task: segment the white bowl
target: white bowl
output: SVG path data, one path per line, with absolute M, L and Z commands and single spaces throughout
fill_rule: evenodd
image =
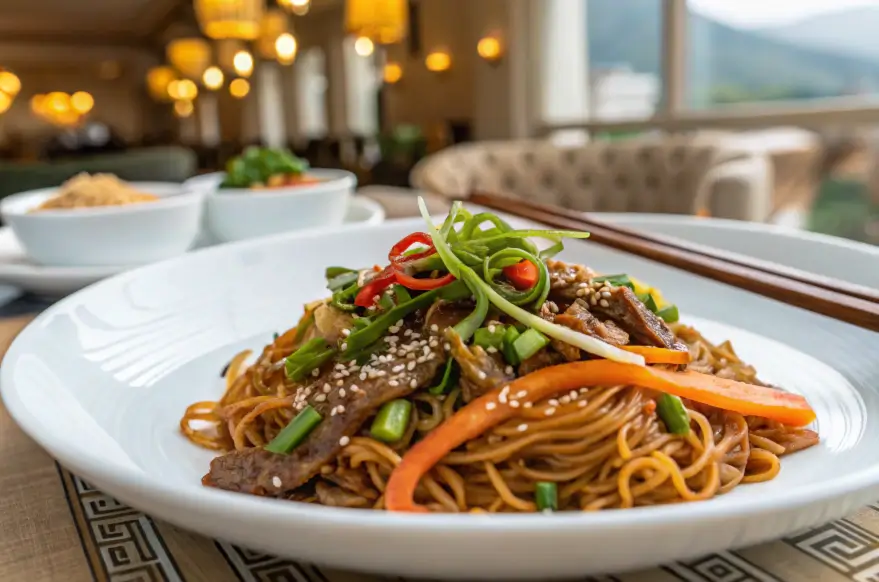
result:
M 12 195 L 0 201 L 0 213 L 5 223 L 11 227 L 29 257 L 36 262 L 48 266 L 112 266 L 145 264 L 185 253 L 193 245 L 200 231 L 204 194 L 186 189 L 180 184 L 164 182 L 131 182 L 132 187 L 142 192 L 160 196 L 159 201 L 127 205 L 29 212 L 46 200 L 58 194 L 58 188 L 39 189 Z
M 357 182 L 353 174 L 344 170 L 321 169 L 311 169 L 308 174 L 325 181 L 311 185 L 275 188 L 264 190 L 234 189 L 220 189 L 219 185 L 225 176 L 223 172 L 196 177 L 186 182 L 187 187 L 206 193 L 206 228 L 220 241 L 233 241 L 317 227 L 337 226 L 343 223 L 350 199 Z

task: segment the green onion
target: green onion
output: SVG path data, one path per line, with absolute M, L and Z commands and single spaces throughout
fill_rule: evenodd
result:
M 468 288 L 472 291 L 476 298 L 476 305 L 473 311 L 466 317 L 453 327 L 453 331 L 457 333 L 464 342 L 468 341 L 479 327 L 481 326 L 488 314 L 490 302 L 485 292 L 479 285 L 480 280 L 474 271 L 466 267 L 462 274 L 462 279 Z
M 314 323 L 315 316 L 314 315 L 314 310 L 312 310 L 308 317 L 303 317 L 297 326 L 294 338 L 294 342 L 299 342 L 307 331 Z
M 338 275 L 329 279 L 328 278 L 327 288 L 332 291 L 335 291 L 346 287 L 358 281 L 358 272 L 347 272 Z
M 393 288 L 396 300 L 396 304 L 399 305 L 407 302 L 411 300 L 411 295 L 405 287 L 401 285 L 397 284 Z
M 558 511 L 558 497 L 557 484 L 553 482 L 537 482 L 535 488 L 535 499 L 538 511 Z
M 513 343 L 513 348 L 519 361 L 523 361 L 534 355 L 542 349 L 549 343 L 549 339 L 544 335 L 533 329 L 528 329 L 517 338 Z
M 303 345 L 293 353 L 286 358 L 285 365 L 285 372 L 288 379 L 292 381 L 300 381 L 315 369 L 319 368 L 331 358 L 337 351 L 322 338 L 314 338 Z
M 363 316 L 353 320 L 353 326 L 355 330 L 363 329 L 369 326 L 372 321 L 370 317 Z
M 449 358 L 446 364 L 443 375 L 439 384 L 428 389 L 429 394 L 439 395 L 449 392 L 457 381 L 457 371 L 455 367 L 455 362 L 453 358 Z
M 674 323 L 679 321 L 679 313 L 678 309 L 676 305 L 671 304 L 659 309 L 656 313 L 661 319 L 667 323 Z
M 406 303 L 397 306 L 372 320 L 368 326 L 352 333 L 347 339 L 347 348 L 343 356 L 348 359 L 355 359 L 360 352 L 381 339 L 389 328 L 402 319 L 418 309 L 431 305 L 437 298 L 441 298 L 452 301 L 458 300 L 469 295 L 467 286 L 459 282 L 454 282 L 443 287 L 423 293 Z
M 356 310 L 357 306 L 353 304 L 353 300 L 359 291 L 359 287 L 356 283 L 344 289 L 337 290 L 333 293 L 330 304 L 341 311 L 352 312 Z
M 398 399 L 386 403 L 381 407 L 372 424 L 370 429 L 370 433 L 373 437 L 382 442 L 391 443 L 398 441 L 402 438 L 406 431 L 411 414 L 412 405 L 410 401 L 405 399 Z
M 532 254 L 520 249 L 508 248 L 497 252 L 483 260 L 483 275 L 486 283 L 495 291 L 510 303 L 519 306 L 527 304 L 531 304 L 535 310 L 539 309 L 545 301 L 550 291 L 549 273 L 545 262 Z M 495 281 L 495 277 L 501 274 L 503 267 L 520 262 L 523 259 L 529 261 L 537 267 L 539 276 L 537 282 L 530 290 L 520 291 L 505 283 L 499 283 Z M 507 259 L 514 261 L 510 264 Z
M 282 454 L 288 454 L 300 444 L 322 420 L 322 417 L 312 406 L 308 405 L 292 419 L 288 425 L 281 430 L 272 441 L 265 446 L 265 450 L 273 453 Z
M 382 292 L 378 302 L 378 306 L 383 312 L 387 312 L 394 308 L 395 306 L 394 298 L 390 294 L 386 292 Z
M 442 237 L 431 220 L 423 198 L 419 197 L 419 207 L 437 251 L 447 270 L 464 283 L 478 300 L 483 293 L 490 303 L 514 319 L 551 337 L 570 344 L 596 356 L 615 361 L 645 366 L 644 357 L 625 351 L 593 337 L 550 322 L 513 304 L 501 296 L 489 285 L 480 279 L 473 270 L 461 261 Z M 456 216 L 461 207 L 460 202 L 454 202 L 450 213 L 451 217 Z
M 521 363 L 515 350 L 514 345 L 516 339 L 521 335 L 518 329 L 514 326 L 508 326 L 505 332 L 502 349 L 506 361 L 512 365 L 517 365 Z
M 325 278 L 329 280 L 346 273 L 356 273 L 356 270 L 343 267 L 335 266 L 331 266 L 326 268 L 325 273 Z
M 637 295 L 638 299 L 653 313 L 657 313 L 658 309 L 654 299 L 650 293 L 646 293 Z
M 614 275 L 601 276 L 593 278 L 593 281 L 605 282 L 613 286 L 624 286 L 629 288 L 634 291 L 634 284 L 627 274 L 616 274 Z
M 503 341 L 506 330 L 506 326 L 499 324 L 494 324 L 489 327 L 478 328 L 475 332 L 473 338 L 473 344 L 485 349 L 490 348 L 501 349 L 503 345 Z
M 680 398 L 676 396 L 668 394 L 662 394 L 657 401 L 657 413 L 669 432 L 679 435 L 687 435 L 690 430 L 690 423 L 688 414 Z

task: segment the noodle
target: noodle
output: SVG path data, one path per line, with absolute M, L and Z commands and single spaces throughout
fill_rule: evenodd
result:
M 779 457 L 815 443 L 814 434 L 763 419 L 684 402 L 693 429 L 685 437 L 667 432 L 653 405 L 653 394 L 634 386 L 600 386 L 580 389 L 557 399 L 547 399 L 520 410 L 517 417 L 499 425 L 446 456 L 423 480 L 416 491 L 416 500 L 439 512 L 530 512 L 536 509 L 531 497 L 538 481 L 557 483 L 559 509 L 601 510 L 700 500 L 731 491 L 740 484 L 772 480 L 780 470 Z M 287 332 L 265 348 L 253 366 L 241 371 L 249 352 L 238 353 L 228 368 L 225 393 L 219 402 L 198 402 L 188 407 L 181 422 L 181 430 L 194 444 L 214 450 L 242 450 L 266 445 L 292 419 L 295 385 L 284 376 L 283 359 L 297 348 L 296 335 Z M 382 509 L 388 478 L 412 443 L 453 415 L 460 404 L 461 391 L 457 388 L 443 396 L 420 391 L 409 396 L 413 411 L 406 432 L 398 442 L 386 444 L 371 438 L 365 431 L 351 439 L 334 460 L 323 467 L 316 480 L 355 475 L 362 486 L 345 489 L 355 497 L 356 506 Z M 753 368 L 742 362 L 728 342 L 714 346 L 692 328 L 677 325 L 672 330 L 689 347 L 692 357 L 691 369 L 760 385 Z M 317 502 L 320 495 L 306 494 L 293 498 Z

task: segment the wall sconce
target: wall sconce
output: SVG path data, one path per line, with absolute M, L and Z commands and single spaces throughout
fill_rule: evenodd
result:
M 480 57 L 490 64 L 495 64 L 500 61 L 503 55 L 503 45 L 498 37 L 489 35 L 480 39 L 477 44 L 477 52 Z
M 395 84 L 401 79 L 403 74 L 402 68 L 398 63 L 390 62 L 385 64 L 383 71 L 383 79 L 386 84 Z
M 451 57 L 448 53 L 440 51 L 436 51 L 427 55 L 425 62 L 426 68 L 430 71 L 439 73 L 447 71 L 451 65 Z

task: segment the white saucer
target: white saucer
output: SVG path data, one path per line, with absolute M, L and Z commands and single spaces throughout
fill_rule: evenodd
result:
M 11 229 L 7 227 L 0 227 L 0 285 L 10 285 L 34 294 L 50 296 L 63 296 L 78 290 L 93 283 L 131 268 L 126 266 L 74 267 L 50 267 L 37 264 L 27 257 Z M 364 197 L 353 197 L 342 228 L 352 225 L 382 223 L 385 217 L 384 209 L 376 202 Z M 211 247 L 217 243 L 208 235 L 203 233 L 195 248 Z M 308 231 L 320 231 L 324 228 L 308 229 Z

